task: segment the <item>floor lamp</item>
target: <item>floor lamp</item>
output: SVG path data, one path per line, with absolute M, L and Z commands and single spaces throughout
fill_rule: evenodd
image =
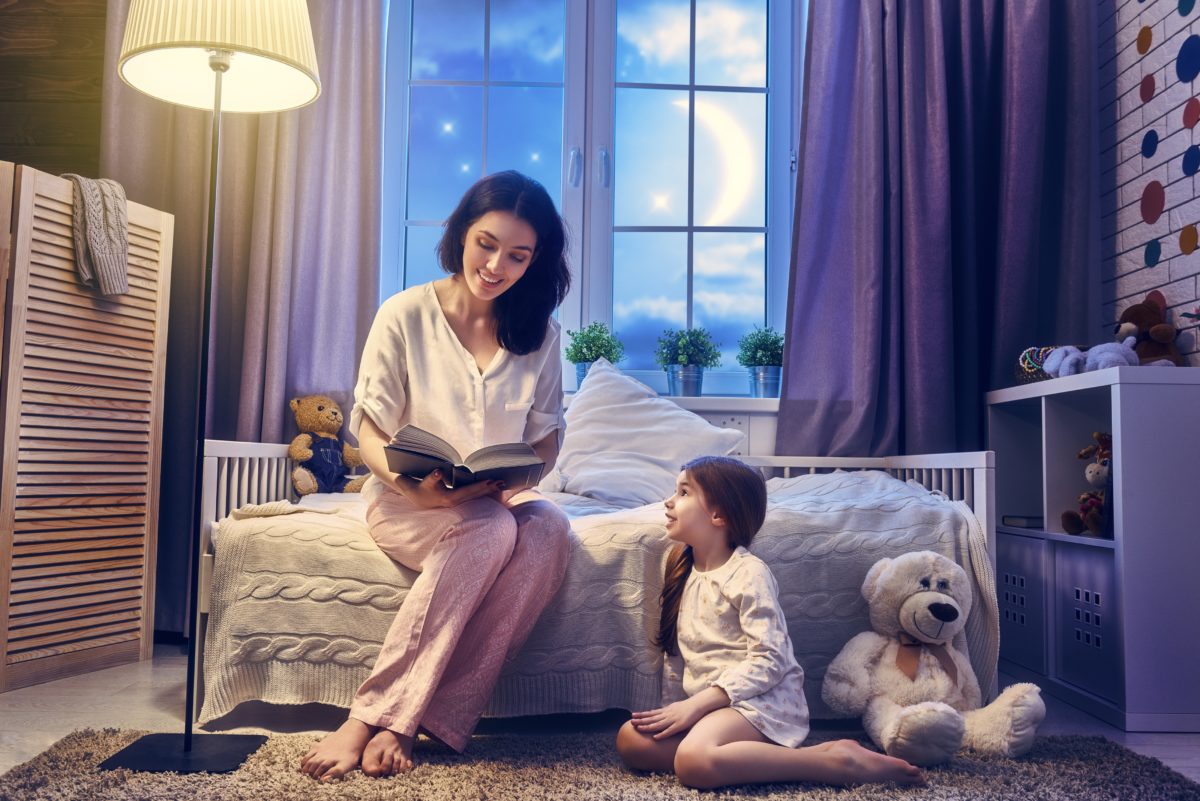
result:
M 164 772 L 230 772 L 267 739 L 259 735 L 208 734 L 192 737 L 197 642 L 196 603 L 198 578 L 203 447 L 205 435 L 210 312 L 216 224 L 221 118 L 223 112 L 276 112 L 308 105 L 320 94 L 320 84 L 306 0 L 131 0 L 118 65 L 119 74 L 127 84 L 153 97 L 179 105 L 213 111 L 208 196 L 207 237 L 203 286 L 200 298 L 200 351 L 198 368 L 194 482 L 190 542 L 191 565 L 188 663 L 183 735 L 155 734 L 144 736 L 100 765 L 104 769 L 122 768 Z

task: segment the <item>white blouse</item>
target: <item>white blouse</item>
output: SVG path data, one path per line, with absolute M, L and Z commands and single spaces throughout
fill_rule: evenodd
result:
M 362 354 L 348 430 L 358 438 L 364 413 L 389 436 L 406 424 L 412 424 L 443 438 L 464 457 L 484 446 L 520 441 L 535 444 L 557 429 L 560 439 L 563 428 L 559 324 L 551 318 L 541 348 L 521 357 L 501 348 L 483 372 L 449 325 L 431 282 L 402 291 L 385 301 L 377 312 Z M 362 491 L 367 502 L 374 502 L 386 486 L 372 475 Z
M 779 599 L 778 585 L 767 564 L 740 546 L 722 566 L 704 572 L 693 569 L 686 582 L 681 599 L 676 638 L 683 664 L 681 676 L 676 677 L 679 665 L 665 664 L 664 702 L 678 698 L 679 687 L 670 684 L 681 680 L 683 694 L 689 697 L 713 685 L 722 688 L 730 699 L 730 705 L 768 738 L 779 744 L 797 748 L 809 732 L 809 715 L 803 691 L 804 672 L 797 662 Z

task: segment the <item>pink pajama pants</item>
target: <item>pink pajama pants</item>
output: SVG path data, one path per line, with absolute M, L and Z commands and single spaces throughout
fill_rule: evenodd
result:
M 369 531 L 382 551 L 392 559 L 420 573 L 392 623 L 372 671 L 355 696 L 349 716 L 368 724 L 411 736 L 421 727 L 457 751 L 463 751 L 488 701 L 504 663 L 525 641 L 538 617 L 562 583 L 570 549 L 568 520 L 561 510 L 546 500 L 532 500 L 507 508 L 493 498 L 480 498 L 446 509 L 420 510 L 396 492 L 387 491 L 367 509 Z

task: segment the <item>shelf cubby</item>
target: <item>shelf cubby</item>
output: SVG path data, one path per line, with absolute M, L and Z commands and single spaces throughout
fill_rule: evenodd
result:
M 1195 634 L 1200 605 L 1200 582 L 1194 577 L 1200 561 L 1200 542 L 1190 503 L 1200 471 L 1200 369 L 1166 367 L 1120 367 L 987 393 L 989 447 L 996 452 L 997 571 L 1001 634 L 1001 667 L 1013 677 L 1038 683 L 1045 690 L 1129 731 L 1200 731 L 1200 639 Z M 1078 509 L 1079 495 L 1093 489 L 1085 480 L 1086 461 L 1077 456 L 1099 430 L 1113 438 L 1112 476 L 1105 493 L 1106 526 L 1101 536 L 1065 534 L 1062 512 Z M 1004 516 L 1043 517 L 1037 529 L 1004 525 Z

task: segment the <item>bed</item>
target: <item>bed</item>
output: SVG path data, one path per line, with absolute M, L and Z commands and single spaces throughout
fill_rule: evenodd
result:
M 205 450 L 201 571 L 197 611 L 200 648 L 194 716 L 202 724 L 214 722 L 247 700 L 284 704 L 321 703 L 347 707 L 374 660 L 390 622 L 416 575 L 378 552 L 365 528 L 365 504 L 355 496 L 310 496 L 294 504 L 286 445 L 208 441 Z M 825 668 L 849 638 L 868 627 L 867 610 L 858 590 L 868 567 L 880 557 L 929 548 L 962 563 L 974 580 L 976 601 L 963 639 L 983 688 L 994 688 L 998 648 L 998 621 L 994 582 L 993 453 L 972 453 L 857 459 L 738 454 L 768 475 L 768 517 L 752 548 L 775 572 L 797 657 L 805 671 L 807 699 L 814 718 L 835 717 L 819 697 Z M 606 410 L 620 409 L 610 424 L 637 427 L 637 403 L 613 406 L 609 395 L 586 398 L 587 381 L 567 413 L 567 436 L 558 467 L 542 484 L 543 491 L 572 517 L 572 547 L 567 577 L 519 653 L 506 664 L 485 714 L 508 716 L 647 708 L 658 704 L 662 656 L 650 643 L 658 621 L 657 602 L 666 550 L 662 501 L 642 502 L 653 487 L 613 487 L 610 471 L 628 462 L 630 446 L 659 461 L 671 479 L 682 459 L 671 447 L 730 453 L 730 434 L 686 428 L 710 423 L 679 418 L 645 419 L 637 436 L 615 438 L 600 425 Z M 587 476 L 604 479 L 589 489 Z M 596 462 L 590 468 L 571 454 Z

